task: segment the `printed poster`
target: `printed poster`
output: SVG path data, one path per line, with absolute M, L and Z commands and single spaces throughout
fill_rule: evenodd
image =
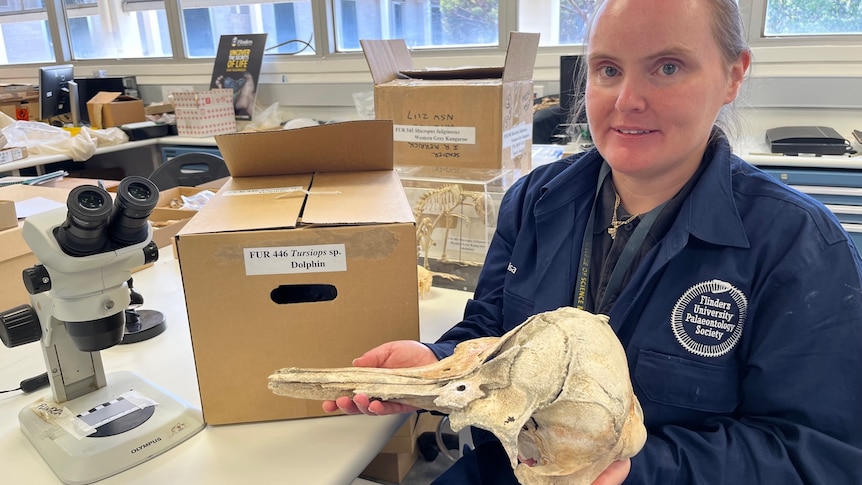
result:
M 236 120 L 251 120 L 252 118 L 267 34 L 225 35 L 221 36 L 216 56 L 210 87 L 212 89 L 233 89 L 234 108 Z

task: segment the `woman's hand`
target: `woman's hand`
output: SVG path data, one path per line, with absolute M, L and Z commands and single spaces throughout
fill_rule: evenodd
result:
M 621 460 L 612 462 L 604 472 L 594 481 L 592 485 L 621 485 L 628 475 L 631 468 L 631 460 L 628 459 Z
M 385 343 L 372 349 L 353 361 L 353 366 L 360 367 L 395 368 L 416 367 L 434 363 L 438 360 L 428 347 L 418 341 L 403 340 Z M 334 401 L 323 401 L 323 409 L 327 412 L 333 412 L 340 410 L 347 414 L 361 414 L 376 415 L 396 414 L 416 411 L 415 407 L 399 403 L 373 400 L 363 394 L 357 394 L 352 398 L 345 396 L 340 397 Z

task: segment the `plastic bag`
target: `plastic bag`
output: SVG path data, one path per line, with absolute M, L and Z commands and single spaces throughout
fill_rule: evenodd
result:
M 33 153 L 38 146 L 68 142 L 72 136 L 69 132 L 61 128 L 40 122 L 19 120 L 9 124 L 2 129 L 2 131 L 7 140 L 9 146 L 25 147 Z
M 74 161 L 84 161 L 92 157 L 95 153 L 96 148 L 128 142 L 128 136 L 120 128 L 109 128 L 97 130 L 87 127 L 81 127 L 79 132 L 74 136 L 67 130 L 44 123 L 31 121 L 14 121 L 3 127 L 2 132 L 6 139 L 9 146 L 27 147 L 29 153 L 35 155 L 62 155 Z
M 279 128 L 282 122 L 279 113 L 279 103 L 274 103 L 261 112 L 255 111 L 252 121 L 251 121 L 245 126 L 244 131 L 259 131 Z
M 195 210 L 199 210 L 216 194 L 209 190 L 204 190 L 202 191 L 190 196 L 181 195 L 182 200 L 183 202 L 182 209 Z
M 374 99 L 374 95 L 373 91 L 365 91 L 363 92 L 357 92 L 352 94 L 357 113 L 360 119 L 375 119 Z

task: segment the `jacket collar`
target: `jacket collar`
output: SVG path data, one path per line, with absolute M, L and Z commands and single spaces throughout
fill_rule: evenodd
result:
M 713 244 L 745 248 L 750 246 L 742 220 L 735 203 L 732 178 L 739 165 L 745 163 L 731 153 L 730 145 L 722 135 L 711 142 L 707 154 L 712 156 L 705 171 L 693 189 L 688 199 L 681 209 L 679 221 L 682 225 L 682 229 L 699 239 Z
M 746 162 L 731 154 L 730 143 L 717 131 L 706 152 L 704 163 L 708 164 L 680 211 L 676 222 L 670 231 L 677 239 L 686 240 L 689 235 L 713 244 L 746 248 L 750 246 L 740 215 L 735 204 L 732 183 L 734 168 Z M 595 196 L 596 184 L 600 168 L 604 160 L 594 148 L 583 155 L 542 187 L 542 202 L 536 206 L 536 217 L 555 211 L 576 200 L 592 204 Z

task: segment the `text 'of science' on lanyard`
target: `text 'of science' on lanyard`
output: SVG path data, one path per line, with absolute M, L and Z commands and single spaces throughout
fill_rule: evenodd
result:
M 610 276 L 601 302 L 597 302 L 596 309 L 603 308 L 604 300 L 610 295 L 616 295 L 621 289 L 625 276 L 634 260 L 656 219 L 666 204 L 665 202 L 642 216 L 642 220 L 636 226 L 630 238 L 625 244 L 624 248 Z M 605 179 L 610 173 L 610 166 L 605 161 L 600 170 L 596 194 L 594 199 L 584 235 L 580 260 L 580 268 L 575 287 L 574 300 L 575 306 L 579 309 L 584 310 L 589 283 L 592 249 L 595 226 L 596 210 Z

